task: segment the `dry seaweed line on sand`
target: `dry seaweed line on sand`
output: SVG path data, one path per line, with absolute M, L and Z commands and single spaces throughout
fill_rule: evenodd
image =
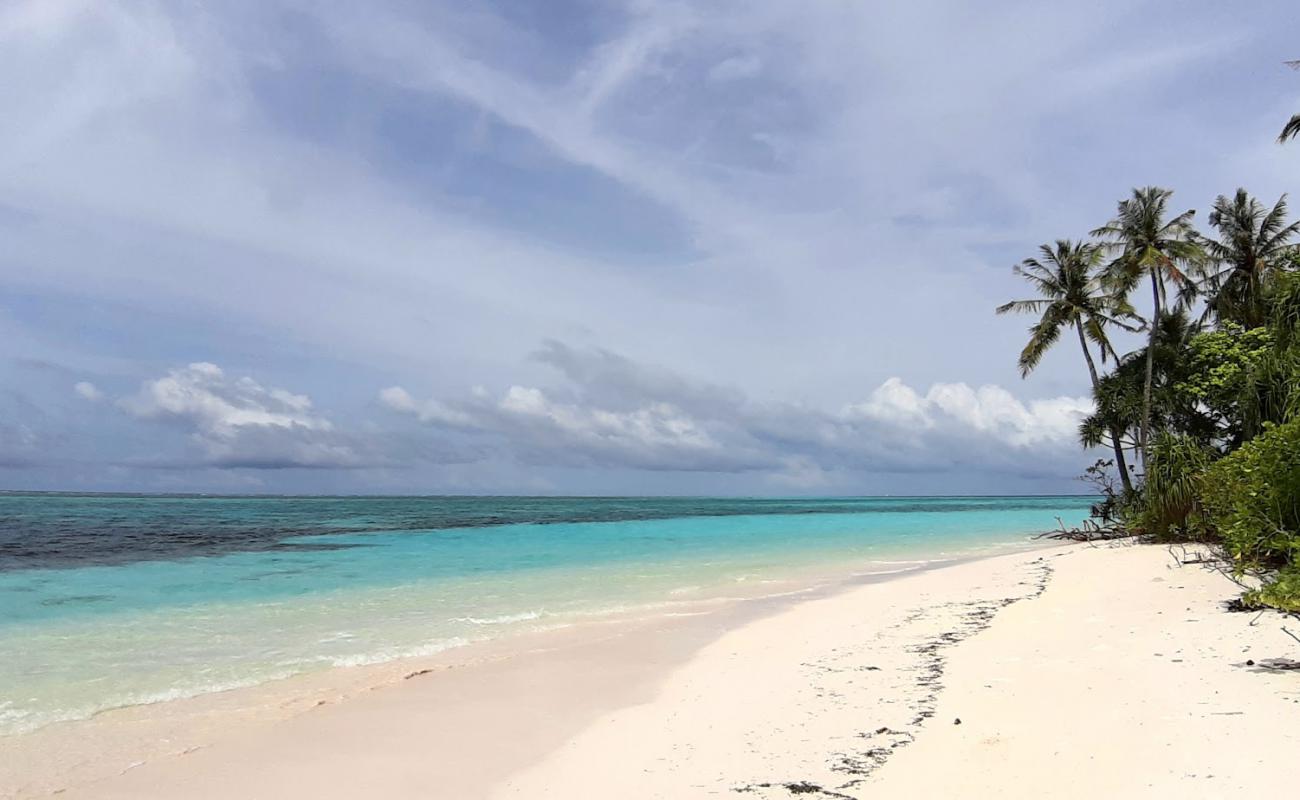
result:
M 848 777 L 844 782 L 831 786 L 804 778 L 749 783 L 734 787 L 735 792 L 773 798 L 800 795 L 858 800 L 853 792 L 897 750 L 913 742 L 926 722 L 934 716 L 947 660 L 946 650 L 988 628 L 998 611 L 1019 601 L 1037 598 L 1045 591 L 1054 569 L 1046 557 L 1040 557 L 1026 565 L 1032 572 L 1022 584 L 1029 587 L 1027 592 L 1017 596 L 987 600 L 942 603 L 919 608 L 906 615 L 896 628 L 900 629 L 937 615 L 955 615 L 953 628 L 907 646 L 906 650 L 919 658 L 909 670 L 915 674 L 910 683 L 919 692 L 908 702 L 913 716 L 902 729 L 880 726 L 856 733 L 856 738 L 868 745 L 864 750 L 829 754 L 828 773 Z M 804 664 L 820 675 L 840 673 L 848 670 L 877 671 L 877 667 L 857 666 L 837 668 L 821 664 Z

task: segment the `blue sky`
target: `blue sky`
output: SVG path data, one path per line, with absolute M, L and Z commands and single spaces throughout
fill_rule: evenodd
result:
M 1300 107 L 1300 76 L 1281 64 L 1300 55 L 1300 9 L 1286 2 L 953 3 L 619 2 L 128 3 L 18 0 L 0 6 L 0 395 L 0 487 L 148 491 L 858 494 L 1070 491 L 1088 458 L 1073 441 L 1088 390 L 1077 352 L 1064 346 L 1023 382 L 1013 365 L 1028 320 L 993 317 L 993 307 L 1022 293 L 1009 268 L 1043 241 L 1084 235 L 1135 185 L 1171 186 L 1177 206 L 1202 209 L 1240 185 L 1270 201 L 1300 182 L 1300 149 L 1273 143 L 1281 124 Z

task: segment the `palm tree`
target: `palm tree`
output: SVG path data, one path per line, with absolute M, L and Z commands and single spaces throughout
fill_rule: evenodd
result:
M 1290 139 L 1300 136 L 1300 113 L 1292 116 L 1288 122 L 1284 127 L 1278 139 L 1278 143 L 1284 143 Z M 1300 70 L 1300 60 L 1285 62 L 1294 69 Z
M 1191 433 L 1207 444 L 1212 443 L 1216 432 L 1213 421 L 1202 413 L 1195 400 L 1180 385 L 1186 378 L 1186 355 L 1188 343 L 1202 328 L 1183 310 L 1165 312 L 1154 325 L 1156 332 L 1153 360 L 1155 380 L 1150 414 L 1155 427 Z M 1097 447 L 1116 434 L 1140 430 L 1144 416 L 1144 391 L 1148 345 L 1121 357 L 1112 371 L 1099 379 L 1095 411 L 1080 424 L 1080 438 L 1086 447 Z
M 1030 328 L 1030 338 L 1020 355 L 1018 363 L 1023 377 L 1032 372 L 1048 349 L 1057 342 L 1063 329 L 1071 326 L 1076 332 L 1088 369 L 1094 396 L 1099 389 L 1099 376 L 1088 344 L 1089 340 L 1098 346 L 1103 362 L 1108 356 L 1117 358 L 1106 332 L 1106 325 L 1115 324 L 1133 330 L 1123 321 L 1136 316 L 1125 299 L 1102 286 L 1095 274 L 1103 258 L 1102 248 L 1094 244 L 1059 239 L 1054 245 L 1040 245 L 1041 259 L 1028 258 L 1014 268 L 1015 273 L 1030 282 L 1042 297 L 1037 299 L 1011 301 L 997 308 L 997 314 L 1012 312 L 1041 314 L 1040 320 Z M 1112 428 L 1110 432 L 1118 470 L 1125 490 L 1131 492 L 1132 486 L 1118 429 Z
M 1278 143 L 1284 143 L 1293 138 L 1300 136 L 1300 114 L 1296 114 L 1292 116 L 1284 127 L 1278 139 Z
M 1267 313 L 1264 294 L 1266 282 L 1297 250 L 1289 241 L 1300 232 L 1300 222 L 1286 225 L 1287 205 L 1284 194 L 1270 211 L 1243 189 L 1238 189 L 1232 200 L 1220 194 L 1209 216 L 1209 223 L 1219 231 L 1219 240 L 1206 240 L 1203 245 L 1209 258 L 1225 267 L 1209 275 L 1205 285 L 1211 294 L 1207 307 L 1220 319 L 1238 322 L 1248 328 L 1263 326 Z
M 1181 267 L 1199 262 L 1203 256 L 1191 221 L 1195 213 L 1192 209 L 1167 220 L 1171 190 L 1152 186 L 1133 190 L 1131 198 L 1120 201 L 1116 218 L 1091 233 L 1102 239 L 1117 255 L 1107 268 L 1107 282 L 1117 291 L 1127 296 L 1145 276 L 1150 279 L 1153 305 L 1153 320 L 1161 320 L 1167 305 L 1166 280 L 1172 281 L 1184 300 L 1196 289 Z M 1156 325 L 1150 324 L 1143 397 L 1143 417 L 1139 432 L 1138 447 L 1145 463 L 1150 440 L 1151 416 L 1151 396 Z

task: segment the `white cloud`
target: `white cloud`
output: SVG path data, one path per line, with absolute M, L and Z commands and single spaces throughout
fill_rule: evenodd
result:
M 379 397 L 381 403 L 393 410 L 407 412 L 413 412 L 417 410 L 417 405 L 410 393 L 400 386 L 393 386 L 381 390 Z
M 722 83 L 754 77 L 760 73 L 762 68 L 762 61 L 757 56 L 745 56 L 731 57 L 716 64 L 708 73 L 711 81 Z
M 848 416 L 860 415 L 893 424 L 929 427 L 934 424 L 926 412 L 927 400 L 897 377 L 891 377 L 875 390 L 866 402 L 850 406 L 845 410 Z
M 1063 397 L 1031 401 L 1027 406 L 1002 387 L 989 385 L 973 388 L 963 383 L 941 383 L 933 385 L 924 396 L 896 377 L 887 380 L 866 402 L 848 407 L 845 413 L 849 418 L 867 417 L 906 429 L 924 430 L 947 425 L 987 434 L 1015 447 L 1075 440 L 1080 422 L 1092 411 L 1093 403 L 1088 397 Z
M 103 392 L 92 383 L 86 381 L 76 382 L 73 388 L 77 396 L 85 400 L 92 402 L 97 402 L 103 398 Z
M 512 386 L 498 404 L 499 410 L 506 416 L 518 420 L 539 421 L 561 434 L 571 436 L 580 441 L 633 451 L 638 450 L 671 449 L 715 454 L 720 447 L 697 422 L 670 403 L 651 402 L 643 407 L 628 411 L 614 411 L 601 408 L 552 402 L 541 389 Z
M 164 377 L 145 382 L 139 395 L 124 401 L 124 407 L 138 416 L 146 418 L 171 417 L 192 420 L 201 432 L 222 438 L 244 427 L 301 428 L 307 430 L 330 430 L 333 426 L 329 421 L 312 413 L 312 404 L 309 397 L 274 388 L 266 389 L 251 378 L 228 379 L 220 366 L 206 362 L 194 362 L 185 367 L 172 370 Z
M 1040 86 L 1066 71 L 1074 101 L 1104 96 L 1108 107 L 1131 108 L 1135 92 L 1222 53 L 1222 27 L 1193 20 L 1171 55 L 1120 33 L 1128 4 L 1105 13 L 995 5 L 975 16 L 935 2 L 878 12 L 850 3 L 794 9 L 783 3 L 614 2 L 586 44 L 551 42 L 486 3 L 468 15 L 456 3 L 427 3 L 420 14 L 401 4 L 312 5 L 296 15 L 313 45 L 307 62 L 392 90 L 331 97 L 350 128 L 332 139 L 328 113 L 291 120 L 295 109 L 258 95 L 265 81 L 294 75 L 297 37 L 280 37 L 274 4 L 224 5 L 193 15 L 186 6 L 103 3 L 15 2 L 12 31 L 0 44 L 0 71 L 14 76 L 0 96 L 25 124 L 0 131 L 0 199 L 51 217 L 49 241 L 23 239 L 14 249 L 43 267 L 24 280 L 146 297 L 152 307 L 180 299 L 242 314 L 359 361 L 461 360 L 486 378 L 524 342 L 586 326 L 605 342 L 690 369 L 716 371 L 746 389 L 843 397 L 846 370 L 818 368 L 821 353 L 875 352 L 865 367 L 877 381 L 927 351 L 918 379 L 951 376 L 965 361 L 923 334 L 901 348 L 878 348 L 921 305 L 968 326 L 1013 287 L 1009 274 L 990 281 L 973 249 L 993 242 L 1021 246 L 1097 219 L 1096 194 L 1042 203 L 1043 188 L 1062 181 L 1028 174 L 1025 163 L 1057 164 L 1036 150 L 1060 139 L 1031 134 L 1056 122 L 1060 99 Z M 659 203 L 686 225 L 697 252 L 667 256 L 656 270 L 638 269 L 636 247 L 601 260 L 561 243 L 540 246 L 492 214 L 503 202 L 469 172 L 461 194 L 411 170 L 375 167 L 398 158 L 459 174 L 468 159 L 460 152 L 364 151 L 366 122 L 405 114 L 436 117 L 435 134 L 454 129 L 460 114 L 507 127 L 487 139 L 529 140 L 477 156 L 509 165 L 520 184 L 589 172 Z M 707 85 L 707 74 L 755 70 L 754 83 L 733 97 Z M 447 336 L 427 338 L 416 323 L 431 296 L 441 298 Z M 181 237 L 184 281 L 156 265 L 175 262 L 158 231 Z M 80 239 L 76 232 L 94 221 L 133 241 Z M 976 355 L 976 376 L 996 380 L 995 356 Z M 932 227 L 921 234 L 892 220 L 913 213 Z M 771 153 L 760 141 L 781 143 L 778 168 L 749 152 Z M 685 335 L 647 338 L 643 331 L 667 324 Z M 1086 196 L 1058 220 L 1043 214 Z M 1043 375 L 1075 377 L 1049 359 Z M 99 247 L 113 269 L 83 255 Z M 767 358 L 782 359 L 788 369 L 761 369 Z M 1247 174 L 1275 175 L 1277 160 Z M 1096 65 L 1096 77 L 1077 75 L 1079 64 Z M 709 336 L 721 318 L 732 335 Z M 232 257 L 213 243 L 248 248 Z M 1090 149 L 1068 161 L 1104 158 Z M 255 277 L 261 292 L 238 292 Z M 375 99 L 400 96 L 397 109 Z
M 608 351 L 576 349 L 549 341 L 538 358 L 559 370 L 567 383 L 558 390 L 513 384 L 498 399 L 479 391 L 457 400 L 418 402 L 402 389 L 387 389 L 380 396 L 386 406 L 431 424 L 494 437 L 499 451 L 533 462 L 564 464 L 590 462 L 635 468 L 767 472 L 776 483 L 807 487 L 831 483 L 828 476 L 835 470 L 885 472 L 893 470 L 938 472 L 984 466 L 991 470 L 1020 472 L 1037 467 L 1054 474 L 1071 474 L 1083 457 L 1077 441 L 1078 424 L 1092 407 L 1088 397 L 1062 397 L 1022 402 L 1003 387 L 940 382 L 922 393 L 895 377 L 886 381 L 865 400 L 834 414 L 807 407 L 756 403 L 739 392 L 688 380 L 659 368 L 643 366 Z
M 422 422 L 436 423 L 452 427 L 474 427 L 474 420 L 469 415 L 446 406 L 432 399 L 420 405 L 403 387 L 393 386 L 381 390 L 379 397 L 381 404 L 393 410 L 415 414 Z
M 330 4 L 194 4 L 20 0 L 0 7 L 0 103 L 19 124 L 0 126 L 0 287 L 69 311 L 0 321 L 0 356 L 37 356 L 76 366 L 47 391 L 64 399 L 77 376 L 136 374 L 188 347 L 228 364 L 265 345 L 267 364 L 305 356 L 312 386 L 346 387 L 326 398 L 330 415 L 255 393 L 241 399 L 231 377 L 215 400 L 156 399 L 158 418 L 188 430 L 206 459 L 271 453 L 326 464 L 305 442 L 368 453 L 342 422 L 367 411 L 348 384 L 356 375 L 437 375 L 495 391 L 428 401 L 389 391 L 378 402 L 453 438 L 498 438 L 493 447 L 539 462 L 577 453 L 602 463 L 715 464 L 807 476 L 861 465 L 915 469 L 977 463 L 981 447 L 998 469 L 1038 469 L 1074 446 L 1069 428 L 1086 381 L 1074 352 L 1053 353 L 1019 393 L 1057 399 L 1024 401 L 983 384 L 1013 386 L 1022 325 L 990 317 L 990 308 L 1022 291 L 1007 268 L 1044 239 L 1084 232 L 1104 220 L 1132 180 L 1166 182 L 1190 208 L 1237 184 L 1274 198 L 1300 175 L 1293 151 L 1273 145 L 1277 123 L 1294 109 L 1295 75 L 1259 64 L 1258 53 L 1286 46 L 1286 27 L 1254 23 L 1288 13 L 1280 0 L 1245 16 L 1229 4 L 1208 4 L 1172 18 L 1154 6 L 1102 0 L 1101 7 L 1017 2 L 880 4 L 718 0 L 613 0 L 596 13 L 556 0 L 548 19 L 583 13 L 582 35 L 556 36 L 532 15 L 489 2 Z M 556 336 L 607 347 L 635 358 L 543 348 L 535 363 L 516 365 L 521 344 Z M 68 321 L 90 305 L 110 336 L 77 336 Z M 101 451 L 150 437 L 104 437 Z M 1143 33 L 1155 24 L 1168 34 L 1154 44 Z M 562 372 L 549 384 L 538 363 Z M 1190 105 L 1181 85 L 1199 87 Z
M 310 397 L 277 388 L 266 388 L 248 376 L 232 380 L 215 363 L 197 362 L 170 371 L 161 378 L 145 381 L 137 395 L 120 400 L 119 406 L 138 418 L 170 421 L 186 427 L 208 462 L 221 465 L 269 468 L 294 467 L 355 467 L 366 463 L 349 437 L 337 433 L 332 422 L 315 412 Z
M 614 409 L 578 402 L 556 401 L 540 388 L 514 385 L 495 398 L 480 387 L 458 402 L 448 403 L 432 400 L 419 404 L 398 386 L 381 391 L 380 401 L 390 409 L 415 416 L 422 422 L 442 428 L 497 436 L 507 452 L 520 460 L 565 465 L 601 464 L 660 470 L 732 470 L 752 468 L 752 455 L 715 440 L 701 423 L 672 403 L 647 400 L 641 405 L 630 409 Z

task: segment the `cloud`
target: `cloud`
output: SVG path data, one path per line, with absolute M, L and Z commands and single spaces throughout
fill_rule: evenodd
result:
M 901 428 L 929 431 L 938 428 L 961 428 L 991 436 L 1009 445 L 1020 447 L 1074 440 L 1077 435 L 1079 424 L 1094 409 L 1091 399 L 1084 397 L 1064 397 L 1033 401 L 1027 406 L 1002 387 L 988 385 L 975 389 L 963 383 L 935 383 L 924 396 L 894 376 L 877 388 L 866 402 L 849 406 L 845 411 L 845 416 L 868 418 Z
M 394 386 L 380 390 L 379 399 L 382 404 L 393 410 L 408 412 L 416 412 L 418 408 L 416 401 L 405 389 L 399 386 Z
M 310 397 L 276 388 L 267 388 L 247 376 L 232 380 L 217 364 L 198 362 L 172 370 L 162 377 L 145 381 L 138 393 L 119 402 L 120 407 L 139 419 L 167 421 L 190 431 L 190 439 L 200 448 L 205 462 L 217 466 L 259 468 L 353 468 L 369 463 L 349 437 L 336 431 L 332 422 L 315 412 Z
M 550 340 L 533 358 L 555 368 L 564 381 L 557 389 L 512 385 L 497 397 L 483 392 L 420 404 L 405 390 L 394 386 L 380 394 L 385 406 L 435 426 L 452 427 L 494 439 L 497 450 L 532 463 L 559 465 L 590 464 L 657 470 L 763 472 L 790 486 L 806 487 L 823 483 L 830 472 L 944 472 L 975 467 L 1016 474 L 1042 470 L 1056 477 L 1073 473 L 1082 457 L 1076 436 L 1079 423 L 1092 407 L 1086 397 L 1061 397 L 1023 402 L 1002 387 L 938 383 L 921 393 L 898 378 L 889 378 L 864 400 L 834 412 L 799 405 L 758 403 L 737 391 L 687 379 L 660 367 L 646 366 L 601 348 L 577 348 Z
M 73 390 L 78 397 L 91 402 L 97 402 L 103 398 L 103 392 L 92 383 L 85 381 L 80 381 L 74 385 Z
M 694 418 L 672 403 L 649 401 L 637 408 L 621 410 L 554 401 L 538 388 L 511 386 L 496 403 L 483 427 L 496 423 L 498 429 L 524 436 L 533 450 L 531 458 L 564 463 L 573 455 L 596 463 L 650 469 L 700 471 L 729 471 L 749 469 L 757 466 L 744 451 L 731 448 L 711 434 L 704 422 Z
M 475 426 L 473 418 L 469 415 L 446 406 L 434 400 L 429 400 L 422 404 L 418 403 L 406 390 L 399 386 L 382 389 L 379 395 L 380 404 L 395 411 L 414 413 L 422 422 L 437 423 L 447 426 L 471 428 Z
M 733 442 L 717 440 L 707 426 L 672 403 L 648 401 L 634 408 L 618 409 L 557 400 L 541 388 L 514 385 L 495 398 L 482 392 L 456 401 L 429 401 L 423 404 L 392 403 L 398 392 L 389 388 L 381 399 L 389 408 L 416 416 L 420 421 L 447 430 L 455 430 L 495 438 L 498 451 L 525 463 L 576 467 L 609 466 L 660 471 L 745 471 L 773 465 L 773 461 Z
M 723 60 L 710 69 L 708 75 L 709 79 L 715 82 L 722 83 L 754 77 L 759 74 L 762 68 L 762 62 L 757 56 L 747 56 L 733 57 Z
M 333 426 L 329 421 L 313 413 L 310 398 L 281 389 L 266 389 L 251 378 L 228 379 L 221 368 L 212 363 L 196 362 L 169 372 L 167 376 L 145 382 L 138 396 L 124 401 L 124 407 L 141 418 L 177 418 L 190 420 L 204 433 L 221 438 L 245 427 L 300 428 L 307 430 L 330 430 Z
M 26 425 L 17 425 L 0 422 L 0 468 L 23 468 L 35 465 L 39 461 L 41 438 L 36 432 Z
M 1258 57 L 1290 46 L 1282 0 L 1267 0 L 1250 16 L 1229 4 L 1203 4 L 1173 17 L 1152 4 L 913 3 L 883 4 L 718 0 L 553 0 L 542 15 L 519 3 L 424 2 L 195 4 L 18 0 L 0 5 L 0 103 L 17 123 L 0 129 L 0 355 L 68 364 L 69 372 L 33 394 L 24 425 L 66 437 L 66 451 L 86 460 L 183 444 L 203 463 L 386 465 L 482 458 L 563 466 L 510 472 L 582 492 L 620 463 L 667 469 L 713 464 L 739 477 L 727 490 L 763 490 L 778 473 L 791 485 L 812 485 L 851 469 L 968 469 L 1002 474 L 1059 474 L 1079 457 L 1062 431 L 1087 383 L 1075 352 L 1052 353 L 1026 385 L 1014 370 L 1024 328 L 989 311 L 1022 290 L 1008 269 L 1041 241 L 1085 232 L 1106 218 L 1131 181 L 1170 184 L 1190 208 L 1237 184 L 1274 198 L 1300 178 L 1300 161 L 1272 141 L 1296 97 L 1295 75 Z M 224 401 L 257 420 L 237 424 L 197 408 L 93 424 L 57 416 L 74 380 L 137 380 L 200 354 L 217 364 L 252 363 L 265 375 L 291 360 L 325 412 L 261 398 Z M 432 375 L 419 393 L 379 397 L 399 433 L 369 430 L 375 388 Z M 697 472 L 664 481 L 656 489 L 689 492 L 706 480 Z M 333 479 L 264 473 L 271 488 Z M 490 488 L 497 464 L 481 460 L 471 481 Z M 523 365 L 518 354 L 533 342 L 547 342 Z M 1046 484 L 1006 479 L 1005 490 Z M 492 394 L 455 391 L 481 383 Z
M 556 370 L 584 403 L 625 409 L 634 408 L 648 399 L 668 402 L 688 410 L 709 414 L 721 408 L 732 408 L 745 402 L 743 394 L 738 390 L 709 383 L 688 380 L 669 369 L 636 362 L 620 354 L 598 347 L 577 348 L 555 339 L 548 339 L 531 355 L 531 359 Z

